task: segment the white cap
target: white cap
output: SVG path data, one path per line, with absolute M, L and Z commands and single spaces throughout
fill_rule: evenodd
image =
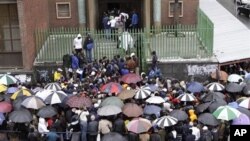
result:
M 131 57 L 135 56 L 135 53 L 131 53 L 130 57 Z
M 64 71 L 60 68 L 58 68 L 57 71 L 62 71 L 60 72 Z
M 209 127 L 205 126 L 201 129 L 206 130 L 208 130 L 208 128 Z
M 82 37 L 81 34 L 78 34 L 77 37 Z
M 95 76 L 96 74 L 95 70 L 94 72 L 93 70 L 91 73 L 91 76 Z

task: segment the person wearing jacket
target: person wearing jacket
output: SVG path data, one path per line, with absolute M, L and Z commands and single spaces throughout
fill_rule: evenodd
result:
M 39 120 L 38 127 L 38 131 L 41 135 L 42 133 L 42 137 L 44 134 L 45 133 L 49 132 L 48 128 L 47 130 L 48 124 L 45 120 L 45 119 L 40 117 Z
M 188 111 L 189 115 L 190 121 L 193 122 L 196 120 L 197 120 L 197 115 L 196 115 L 194 110 L 192 109 L 191 109 Z
M 98 121 L 95 120 L 95 116 L 93 115 L 91 115 L 90 118 L 91 121 L 88 123 L 88 141 L 96 141 L 96 140 L 98 133 Z
M 84 44 L 84 48 L 86 52 L 86 56 L 87 60 L 89 63 L 93 61 L 92 58 L 93 60 L 92 55 L 92 50 L 94 47 L 94 41 L 92 37 L 91 38 L 90 33 L 88 33 L 85 39 Z

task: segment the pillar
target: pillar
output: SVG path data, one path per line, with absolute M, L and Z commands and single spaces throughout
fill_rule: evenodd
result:
M 150 29 L 150 18 L 151 16 L 150 17 L 151 13 L 150 10 L 151 12 L 150 8 L 151 6 L 150 1 L 152 0 L 144 0 L 144 11 L 143 9 L 144 13 L 144 27 Z
M 153 16 L 154 20 L 153 18 L 154 22 L 154 26 L 158 27 L 161 26 L 161 0 L 154 0 L 153 3 Z
M 86 11 L 85 0 L 77 0 L 78 4 L 78 13 L 79 23 L 79 27 L 85 27 L 86 25 Z
M 88 10 L 88 16 L 89 28 L 91 29 L 95 29 L 96 27 L 96 18 L 97 20 L 96 15 L 96 7 L 95 3 L 96 5 L 96 0 L 88 0 L 88 6 L 87 4 Z

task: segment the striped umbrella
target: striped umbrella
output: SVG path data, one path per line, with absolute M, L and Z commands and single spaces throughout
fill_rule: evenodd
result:
M 146 87 L 143 87 L 137 90 L 136 91 L 135 97 L 133 98 L 138 99 L 144 99 L 148 97 L 151 93 L 151 92 L 150 88 Z
M 16 78 L 8 74 L 3 74 L 1 75 L 0 76 L 0 84 L 8 85 L 15 84 L 16 84 L 17 80 Z
M 92 101 L 89 97 L 80 95 L 76 95 L 69 97 L 69 98 L 66 103 L 68 105 L 71 107 L 81 108 L 82 107 L 92 107 Z
M 241 112 L 238 111 L 238 110 L 227 105 L 225 106 L 221 106 L 216 109 L 213 113 L 214 116 L 218 119 L 226 120 L 227 121 L 232 120 L 240 116 Z
M 100 106 L 113 105 L 117 106 L 121 108 L 125 105 L 124 104 L 118 97 L 112 96 L 110 97 L 108 97 L 104 99 L 100 105 Z
M 65 92 L 61 91 L 53 91 L 52 93 L 45 98 L 44 102 L 47 104 L 52 104 L 50 105 L 55 104 L 62 103 L 63 101 L 67 96 L 67 94 Z
M 62 88 L 60 84 L 55 82 L 47 84 L 44 88 L 50 90 L 56 91 L 60 91 Z
M 141 107 L 134 103 L 128 103 L 124 105 L 122 109 L 123 114 L 127 116 L 128 117 L 138 117 L 143 114 L 143 111 Z
M 27 97 L 22 103 L 22 107 L 23 106 L 27 108 L 33 109 L 37 109 L 36 110 L 41 108 L 41 107 L 45 106 L 44 102 L 39 97 L 33 96 L 29 96 L 31 97 Z
M 0 85 L 0 93 L 3 92 L 4 92 L 8 89 L 7 88 L 5 85 L 1 84 Z
M 165 102 L 165 101 L 162 97 L 158 96 L 152 96 L 146 100 L 147 103 L 156 104 L 160 104 Z
M 100 91 L 106 93 L 113 93 L 117 94 L 121 92 L 122 90 L 122 86 L 118 83 L 112 82 L 110 82 L 104 85 L 100 88 Z
M 239 106 L 247 109 L 250 109 L 250 98 L 247 98 L 245 99 L 239 103 Z
M 225 89 L 224 85 L 221 84 L 217 82 L 214 82 L 209 84 L 205 87 L 209 90 L 212 91 L 221 91 Z
M 22 89 L 18 91 L 13 94 L 12 93 L 11 99 L 15 100 L 17 97 L 24 96 L 30 96 L 34 94 L 31 90 L 24 88 L 22 88 Z
M 159 125 L 157 126 L 163 128 L 166 127 L 172 126 L 176 124 L 177 124 L 178 120 L 175 118 L 171 116 L 164 116 L 158 119 L 156 119 L 156 125 Z
M 121 77 L 121 81 L 123 81 L 123 82 L 128 84 L 132 83 L 136 83 L 141 81 L 141 79 L 140 75 L 138 75 L 134 73 L 128 73 L 130 74 L 126 74 Z
M 131 98 L 133 98 L 135 96 L 135 92 L 137 91 L 133 90 L 126 90 L 126 89 L 122 91 L 118 96 L 118 98 L 122 99 L 120 100 L 125 100 Z
M 41 99 L 45 100 L 46 97 L 50 95 L 53 91 L 51 90 L 44 89 L 35 93 L 36 96 L 41 98 Z
M 121 113 L 121 108 L 117 106 L 113 105 L 108 105 L 104 106 L 100 108 L 97 110 L 97 114 L 101 116 L 108 116 L 115 115 Z
M 183 102 L 190 101 L 195 101 L 196 99 L 196 97 L 192 94 L 186 93 L 184 93 L 180 95 L 176 98 L 180 100 L 181 101 L 185 101 Z
M 147 132 L 152 126 L 151 122 L 147 119 L 143 118 L 134 118 L 133 120 L 129 122 L 126 126 L 128 130 L 129 131 L 133 132 L 137 134 L 145 132 Z

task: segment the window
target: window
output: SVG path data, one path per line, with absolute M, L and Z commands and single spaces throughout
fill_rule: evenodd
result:
M 58 2 L 56 3 L 56 7 L 57 17 L 58 19 L 71 18 L 71 13 L 70 2 Z
M 179 15 L 179 17 L 183 17 L 183 1 L 181 1 L 179 0 L 177 6 L 177 15 Z M 174 11 L 175 1 L 169 1 L 169 17 L 174 17 Z

